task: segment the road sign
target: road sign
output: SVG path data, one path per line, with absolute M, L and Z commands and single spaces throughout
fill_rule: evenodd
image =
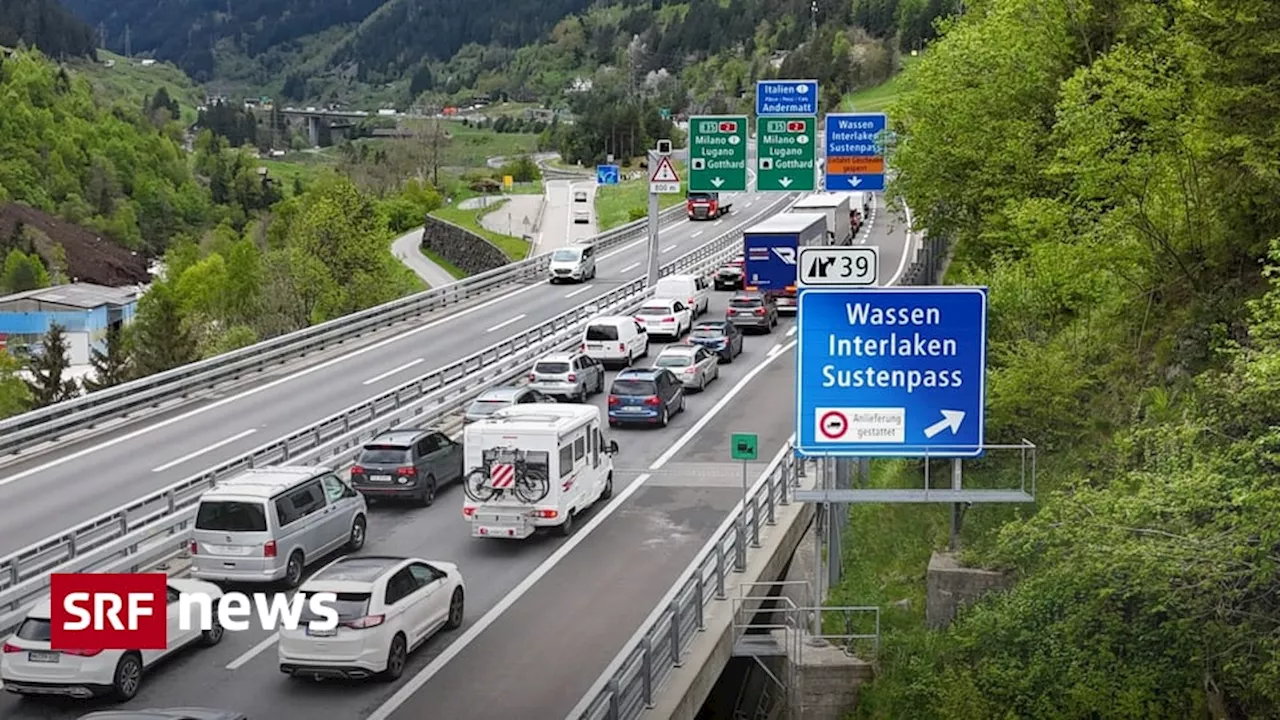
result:
M 671 113 L 670 108 L 659 108 L 659 114 L 662 119 L 666 120 L 670 119 Z
M 754 434 L 735 433 L 731 435 L 731 458 L 734 460 L 744 461 L 744 462 L 757 460 L 758 456 L 758 436 Z
M 793 115 L 808 116 L 816 116 L 818 111 L 818 81 L 814 80 L 763 80 L 757 82 L 756 95 L 756 117 Z
M 503 182 L 504 186 L 508 189 L 512 188 L 514 181 L 513 176 L 509 175 L 503 175 Z
M 799 287 L 829 286 L 873 286 L 877 283 L 878 271 L 878 248 L 871 246 L 808 246 L 799 249 Z
M 658 194 L 679 194 L 681 190 L 680 180 L 668 156 L 661 156 L 650 178 L 650 192 Z
M 616 165 L 598 165 L 596 168 L 596 182 L 600 185 L 615 185 L 620 183 L 620 168 Z
M 815 190 L 816 182 L 815 160 L 816 154 L 816 118 L 796 117 L 765 118 L 757 119 L 757 136 L 758 148 L 756 186 L 757 191 L 795 191 L 810 192 Z
M 855 113 L 851 114 L 826 114 L 825 139 L 825 188 L 829 191 L 867 190 L 874 191 L 884 190 L 885 184 L 884 137 L 887 126 L 887 116 L 883 113 Z
M 689 174 L 688 191 L 693 192 L 745 192 L 747 188 L 747 116 L 695 116 L 690 119 L 689 132 Z
M 855 289 L 809 288 L 799 290 L 796 404 L 797 452 L 805 456 L 980 457 L 984 440 L 987 287 L 886 287 Z

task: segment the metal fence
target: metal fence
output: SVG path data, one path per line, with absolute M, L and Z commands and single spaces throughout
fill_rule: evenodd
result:
M 72 432 L 91 428 L 100 423 L 133 414 L 239 378 L 422 315 L 478 298 L 514 284 L 540 281 L 546 278 L 551 252 L 543 254 L 391 302 L 236 350 L 0 421 L 0 455 L 17 453 Z M 647 220 L 641 219 L 598 235 L 594 241 L 603 251 L 647 236 Z M 666 225 L 683 216 L 684 208 L 678 205 L 660 212 L 660 220 Z
M 345 468 L 363 443 L 378 433 L 407 419 L 426 425 L 441 425 L 485 389 L 524 375 L 539 356 L 577 343 L 586 321 L 601 314 L 631 311 L 653 293 L 643 280 L 637 280 L 603 294 L 537 326 L 443 368 L 437 369 L 301 430 L 265 444 L 248 453 L 120 507 L 0 559 L 0 631 L 20 619 L 31 602 L 46 591 L 49 572 L 109 571 L 123 567 L 144 567 L 156 558 L 157 544 L 172 554 L 189 535 L 188 522 L 200 495 L 218 481 L 252 466 L 320 461 Z M 740 249 L 741 228 L 724 234 L 663 266 L 660 274 L 711 272 Z M 773 205 L 782 205 L 790 199 L 785 196 Z

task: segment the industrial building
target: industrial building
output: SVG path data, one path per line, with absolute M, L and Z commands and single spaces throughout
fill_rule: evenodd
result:
M 132 286 L 115 288 L 88 283 L 73 283 L 67 285 L 38 289 L 0 297 L 0 347 L 6 347 L 11 354 L 22 355 L 32 346 L 40 343 L 51 324 L 56 323 L 66 328 L 69 350 L 69 361 L 72 366 L 89 365 L 92 349 L 105 350 L 107 332 L 111 326 L 128 324 L 134 318 L 140 288 Z

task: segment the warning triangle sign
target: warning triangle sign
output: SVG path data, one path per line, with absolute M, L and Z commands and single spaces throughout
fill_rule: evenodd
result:
M 662 156 L 650 179 L 651 182 L 665 182 L 674 183 L 679 182 L 679 178 L 671 164 L 668 156 Z

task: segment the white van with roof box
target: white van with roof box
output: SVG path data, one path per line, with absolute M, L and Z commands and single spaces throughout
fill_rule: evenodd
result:
M 468 474 L 464 484 L 466 492 L 463 513 L 472 526 L 472 537 L 524 539 L 540 528 L 553 528 L 566 537 L 572 532 L 575 515 L 613 495 L 613 455 L 619 450 L 616 441 L 606 441 L 601 429 L 601 410 L 594 405 L 528 404 L 502 410 L 487 419 L 468 425 L 464 432 L 464 454 Z
M 680 274 L 660 278 L 655 285 L 654 298 L 679 300 L 690 308 L 692 315 L 695 319 L 708 311 L 711 292 L 710 285 L 704 277 L 698 275 Z
M 629 366 L 635 359 L 647 357 L 649 349 L 649 337 L 644 327 L 631 316 L 601 316 L 589 320 L 585 329 L 581 349 L 583 353 L 607 366 L 612 365 L 620 367 Z
M 200 497 L 190 547 L 192 576 L 203 580 L 244 583 L 268 583 L 283 580 L 291 589 L 301 583 L 305 567 L 342 548 L 352 552 L 362 549 L 366 539 L 367 507 L 363 496 L 326 466 L 282 467 L 253 468 L 216 485 Z

